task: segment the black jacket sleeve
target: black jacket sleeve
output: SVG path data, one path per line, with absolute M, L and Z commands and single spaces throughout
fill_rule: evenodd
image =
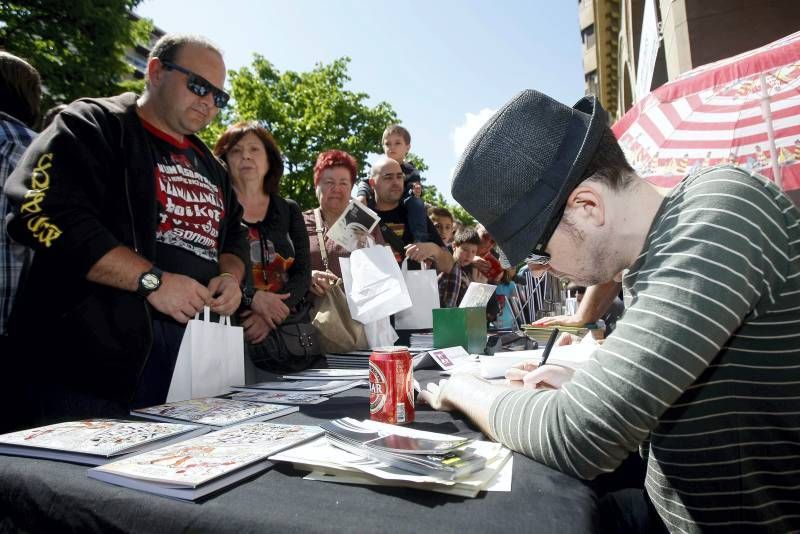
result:
M 7 225 L 8 234 L 17 241 L 37 251 L 46 252 L 55 262 L 83 277 L 97 261 L 120 243 L 110 230 L 102 224 L 100 217 L 109 188 L 117 186 L 111 178 L 114 172 L 117 147 L 113 142 L 120 139 L 118 129 L 99 107 L 90 102 L 79 101 L 72 104 L 56 118 L 56 122 L 35 139 L 8 180 L 5 191 L 13 210 Z
M 289 209 L 289 236 L 292 241 L 295 251 L 294 261 L 288 272 L 289 279 L 284 290 L 292 295 L 285 302 L 288 307 L 293 308 L 301 301 L 308 291 L 310 285 L 311 271 L 309 238 L 301 211 L 297 203 L 291 200 L 286 199 Z

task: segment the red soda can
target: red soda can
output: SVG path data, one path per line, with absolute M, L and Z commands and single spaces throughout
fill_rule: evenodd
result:
M 415 415 L 413 387 L 413 372 L 411 355 L 406 347 L 382 347 L 374 349 L 369 358 L 370 398 L 370 415 L 372 420 L 393 424 L 401 424 L 413 422 Z

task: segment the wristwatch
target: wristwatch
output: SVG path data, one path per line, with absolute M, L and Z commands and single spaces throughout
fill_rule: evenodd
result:
M 151 269 L 141 274 L 138 280 L 137 294 L 143 297 L 146 297 L 160 287 L 161 283 L 161 278 L 164 272 L 152 265 Z
M 241 288 L 242 295 L 241 304 L 249 309 L 251 307 L 256 290 L 253 286 L 245 286 Z

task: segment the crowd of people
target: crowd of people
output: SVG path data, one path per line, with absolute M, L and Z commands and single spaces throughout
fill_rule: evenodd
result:
M 280 195 L 285 160 L 272 134 L 256 121 L 234 123 L 221 134 L 211 150 L 196 136 L 228 102 L 223 56 L 216 45 L 199 36 L 166 35 L 153 46 L 147 66 L 144 93 L 84 99 L 49 110 L 49 124 L 37 136 L 33 130 L 39 119 L 41 83 L 35 69 L 22 59 L 3 52 L 4 101 L 3 110 L 4 143 L 13 149 L 3 153 L 3 290 L 1 331 L 4 348 L 22 350 L 27 356 L 15 363 L 19 373 L 41 378 L 45 394 L 31 394 L 16 426 L 37 424 L 68 417 L 125 415 L 131 408 L 164 402 L 186 323 L 207 306 L 216 314 L 233 315 L 243 329 L 248 360 L 261 370 L 275 372 L 307 368 L 314 358 L 277 359 L 264 340 L 291 316 L 311 319 L 314 303 L 342 278 L 338 260 L 351 252 L 327 237 L 327 230 L 353 202 L 362 202 L 381 217 L 371 234 L 373 244 L 391 246 L 397 261 L 428 262 L 441 274 L 442 306 L 457 306 L 470 280 L 486 281 L 493 242 L 489 238 L 481 256 L 474 251 L 482 243 L 475 228 L 462 228 L 453 240 L 454 217 L 444 208 L 429 208 L 421 201 L 421 175 L 406 158 L 412 145 L 409 130 L 397 124 L 388 125 L 380 141 L 385 155 L 372 166 L 369 178 L 358 181 L 359 162 L 345 151 L 333 149 L 319 154 L 313 171 L 318 207 L 304 211 L 296 202 Z M 63 347 L 76 347 L 82 358 L 64 358 Z M 9 379 L 9 396 L 26 395 Z
M 581 370 L 525 364 L 509 372 L 509 384 L 496 385 L 466 374 L 430 386 L 420 397 L 434 408 L 464 411 L 486 435 L 559 470 L 587 479 L 612 471 L 639 446 L 648 466 L 645 485 L 615 505 L 624 510 L 615 528 L 687 531 L 730 526 L 784 531 L 800 528 L 800 493 L 794 479 L 800 471 L 800 306 L 800 215 L 789 199 L 765 179 L 734 166 L 700 170 L 672 190 L 657 189 L 638 178 L 625 160 L 597 100 L 589 96 L 571 108 L 533 90 L 517 95 L 480 130 L 455 171 L 452 194 L 481 224 L 463 227 L 446 208 L 424 206 L 420 173 L 406 159 L 412 142 L 407 128 L 389 124 L 380 139 L 385 156 L 371 166 L 369 178 L 357 181 L 359 163 L 346 151 L 331 149 L 318 155 L 313 177 L 318 206 L 307 210 L 280 194 L 284 158 L 270 132 L 256 121 L 230 125 L 211 150 L 196 136 L 228 102 L 222 53 L 212 42 L 197 36 L 165 35 L 151 48 L 143 94 L 81 99 L 53 113 L 50 124 L 36 135 L 42 84 L 35 70 L 22 59 L 0 51 L 0 180 L 2 203 L 0 332 L 7 363 L 0 389 L 19 408 L 3 420 L 3 431 L 81 417 L 125 417 L 133 407 L 164 403 L 186 323 L 207 306 L 216 314 L 235 316 L 243 328 L 248 358 L 263 371 L 303 369 L 312 360 L 276 361 L 264 344 L 270 333 L 293 316 L 314 314 L 314 303 L 343 277 L 338 260 L 352 253 L 326 236 L 328 228 L 355 202 L 362 202 L 380 216 L 369 241 L 390 247 L 398 262 L 425 263 L 437 269 L 441 307 L 457 307 L 471 282 L 503 283 L 521 263 L 572 280 L 583 298 L 576 315 L 544 321 L 565 324 L 592 323 L 613 309 L 617 328 Z M 629 297 L 623 319 L 615 301 L 622 286 Z

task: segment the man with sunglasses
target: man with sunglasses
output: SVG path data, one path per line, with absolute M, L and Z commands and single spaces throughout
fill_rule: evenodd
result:
M 61 419 L 126 416 L 131 407 L 164 403 L 186 323 L 207 305 L 217 314 L 230 315 L 239 307 L 247 250 L 246 235 L 241 223 L 242 212 L 226 172 L 195 133 L 207 126 L 229 99 L 223 90 L 225 67 L 220 51 L 203 37 L 167 34 L 154 45 L 147 64 L 145 92 L 140 96 L 130 93 L 108 98 L 84 98 L 70 104 L 30 147 L 5 188 L 15 212 L 7 225 L 10 236 L 36 251 L 12 314 L 9 330 L 24 355 L 22 365 L 10 370 L 19 380 L 37 384 L 19 405 L 30 409 L 25 424 L 31 426 Z
M 698 170 L 669 191 L 642 181 L 627 163 L 598 102 L 590 95 L 571 108 L 535 91 L 524 91 L 509 102 L 476 134 L 457 166 L 452 185 L 454 198 L 483 223 L 512 262 L 527 260 L 585 286 L 621 280 L 632 297 L 624 316 L 586 364 L 574 372 L 555 365 L 530 365 L 509 371 L 507 377 L 518 386 L 490 384 L 470 375 L 453 375 L 450 380 L 428 385 L 421 398 L 436 408 L 463 411 L 489 436 L 554 468 L 587 480 L 612 471 L 638 446 L 648 466 L 644 489 L 608 495 L 600 509 L 609 532 L 730 530 L 787 532 L 800 529 L 800 438 L 800 297 L 800 211 L 770 180 L 729 165 Z

